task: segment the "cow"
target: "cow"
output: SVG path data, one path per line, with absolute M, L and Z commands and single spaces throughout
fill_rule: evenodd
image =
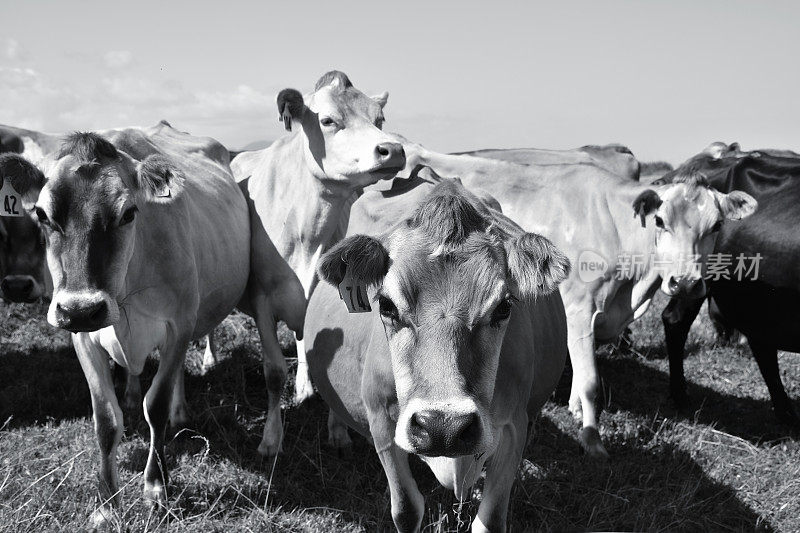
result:
M 592 165 L 597 166 L 611 173 L 630 180 L 639 181 L 640 173 L 640 166 L 639 162 L 628 148 L 619 144 L 609 144 L 607 145 L 588 145 L 570 150 L 554 150 L 530 148 L 506 149 L 483 149 L 465 152 L 457 152 L 452 155 L 468 155 L 485 158 L 502 160 L 514 163 L 529 165 L 544 165 L 551 164 L 560 165 L 569 164 Z
M 598 396 L 599 380 L 594 351 L 595 340 L 613 340 L 634 320 L 643 315 L 659 287 L 669 295 L 701 296 L 705 289 L 702 280 L 703 259 L 713 244 L 713 235 L 720 221 L 745 217 L 753 212 L 757 202 L 742 192 L 720 193 L 695 176 L 688 177 L 679 183 L 651 187 L 610 174 L 595 166 L 571 165 L 521 165 L 483 158 L 436 153 L 398 135 L 406 153 L 408 170 L 419 165 L 431 167 L 438 175 L 460 178 L 465 186 L 474 192 L 484 191 L 496 198 L 504 213 L 527 231 L 539 233 L 554 242 L 576 267 L 560 288 L 567 312 L 570 359 L 573 367 L 573 379 L 569 405 L 574 416 L 584 424 L 579 437 L 583 448 L 592 458 L 608 457 L 597 430 L 598 413 L 595 403 Z
M 9 126 L 0 124 L 0 153 L 4 152 L 13 152 L 23 154 L 26 159 L 36 164 L 43 159 L 46 155 L 58 150 L 61 144 L 61 137 L 57 135 L 49 134 L 27 129 Z
M 743 191 L 755 197 L 760 208 L 751 216 L 738 222 L 723 223 L 717 235 L 713 251 L 719 259 L 729 258 L 731 263 L 723 275 L 713 275 L 708 280 L 709 311 L 720 337 L 727 338 L 734 329 L 742 332 L 746 337 L 769 391 L 774 411 L 780 421 L 793 426 L 800 426 L 800 421 L 781 381 L 776 350 L 800 351 L 800 337 L 795 326 L 800 306 L 800 285 L 794 271 L 800 247 L 795 228 L 800 198 L 800 156 L 784 150 L 742 151 L 738 144 L 714 143 L 661 179 L 665 182 L 672 182 L 688 173 L 701 172 L 713 188 L 725 193 Z M 689 405 L 683 366 L 684 349 L 689 330 L 703 303 L 702 299 L 688 300 L 672 299 L 662 313 L 670 370 L 670 395 L 680 409 Z M 760 256 L 758 274 L 742 275 L 734 273 L 736 257 L 747 258 Z
M 245 298 L 250 278 L 250 231 L 246 201 L 227 168 L 208 155 L 224 149 L 217 143 L 203 138 L 195 141 L 164 126 L 150 133 L 175 140 L 171 150 L 158 150 L 139 161 L 105 138 L 91 132 L 68 135 L 60 149 L 35 165 L 17 155 L 0 155 L 0 171 L 32 206 L 40 224 L 45 228 L 47 260 L 55 285 L 47 316 L 49 324 L 72 332 L 72 341 L 89 386 L 100 453 L 99 491 L 102 503 L 93 515 L 92 522 L 107 522 L 120 499 L 116 452 L 123 430 L 122 412 L 115 396 L 108 357 L 135 375 L 140 374 L 149 353 L 157 347 L 160 353 L 159 367 L 143 402 L 145 418 L 150 426 L 150 448 L 144 475 L 144 496 L 150 502 L 163 504 L 167 497 L 167 472 L 164 451 L 165 430 L 172 402 L 173 388 L 181 372 L 188 342 L 209 332 Z M 262 338 L 275 338 L 274 317 L 255 317 Z
M 50 293 L 51 284 L 44 258 L 44 237 L 37 224 L 26 210 L 21 208 L 19 217 L 4 217 L 0 210 L 0 297 L 11 302 L 31 303 Z M 20 136 L 10 130 L 0 126 L 0 153 L 23 153 L 25 146 Z M 0 187 L 3 184 L 0 178 Z
M 319 276 L 325 281 L 310 298 L 304 335 L 307 340 L 309 366 L 320 393 L 341 419 L 373 442 L 389 482 L 392 518 L 399 531 L 419 531 L 423 513 L 423 498 L 409 469 L 408 454 L 416 454 L 431 468 L 440 483 L 462 499 L 487 465 L 483 496 L 472 531 L 504 530 L 510 493 L 527 438 L 529 423 L 555 388 L 567 356 L 565 313 L 557 288 L 570 270 L 569 260 L 547 239 L 525 231 L 476 197 L 455 180 L 444 180 L 422 168 L 412 185 L 386 193 L 368 191 L 353 206 L 349 236 L 330 249 L 319 261 Z M 350 315 L 340 297 L 343 281 L 369 292 L 370 312 Z M 385 214 L 376 225 L 357 214 L 362 204 Z
M 295 89 L 284 89 L 277 96 L 278 113 L 290 135 L 278 140 L 264 150 L 240 153 L 231 163 L 232 172 L 246 194 L 251 213 L 253 268 L 260 269 L 260 253 L 269 238 L 300 279 L 307 300 L 317 283 L 316 266 L 320 255 L 342 237 L 352 199 L 366 186 L 393 176 L 405 166 L 403 147 L 381 130 L 384 120 L 383 109 L 388 99 L 388 92 L 371 98 L 358 90 L 344 73 L 332 70 L 321 77 L 310 94 L 303 96 Z M 270 389 L 270 407 L 279 405 L 280 394 L 286 377 L 286 364 L 279 352 L 274 358 L 264 363 Z M 313 394 L 301 336 L 297 340 L 298 365 L 295 387 L 295 398 L 298 403 Z M 273 431 L 272 447 L 261 449 L 262 453 L 271 454 L 279 450 L 282 431 L 279 417 L 267 420 Z

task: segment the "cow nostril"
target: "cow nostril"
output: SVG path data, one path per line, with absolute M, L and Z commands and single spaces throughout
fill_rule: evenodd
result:
M 384 145 L 378 145 L 376 149 L 378 154 L 382 157 L 387 157 L 391 154 L 390 153 L 389 149 Z
M 465 448 L 469 448 L 475 445 L 479 440 L 481 428 L 480 427 L 480 420 L 476 412 L 465 416 L 459 421 L 461 426 L 457 434 L 457 438 Z
M 105 301 L 100 301 L 95 304 L 89 311 L 88 315 L 90 320 L 93 322 L 99 322 L 105 317 L 107 306 Z
M 678 290 L 679 286 L 679 283 L 677 279 L 673 276 L 671 276 L 668 281 L 668 286 L 670 290 L 670 292 L 674 293 Z

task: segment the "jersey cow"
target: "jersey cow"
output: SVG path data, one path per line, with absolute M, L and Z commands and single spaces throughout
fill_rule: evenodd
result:
M 557 288 L 569 271 L 569 262 L 546 238 L 526 232 L 497 211 L 492 210 L 454 180 L 441 181 L 430 173 L 425 181 L 404 191 L 368 192 L 354 203 L 349 236 L 323 255 L 319 267 L 320 276 L 329 283 L 318 287 L 310 300 L 305 331 L 310 369 L 322 396 L 349 425 L 373 441 L 390 485 L 392 518 L 399 531 L 419 531 L 423 513 L 423 498 L 409 469 L 408 454 L 416 454 L 426 462 L 440 482 L 462 500 L 486 464 L 487 471 L 482 501 L 472 531 L 505 530 L 509 496 L 528 433 L 528 425 L 556 386 L 566 358 L 566 328 L 564 310 Z M 350 315 L 340 297 L 343 283 L 369 291 L 372 311 Z M 377 225 L 357 214 L 361 206 L 384 213 Z
M 598 434 L 596 401 L 599 387 L 599 379 L 594 352 L 595 340 L 615 339 L 629 323 L 644 314 L 658 286 L 669 295 L 701 296 L 704 290 L 702 277 L 703 259 L 713 245 L 713 234 L 722 220 L 741 218 L 755 210 L 755 200 L 741 192 L 724 194 L 693 178 L 652 188 L 608 173 L 596 166 L 572 165 L 520 165 L 475 157 L 439 154 L 403 139 L 410 169 L 417 165 L 429 166 L 442 176 L 459 177 L 469 190 L 489 192 L 498 201 L 504 213 L 526 230 L 544 235 L 564 251 L 575 267 L 571 275 L 560 287 L 567 313 L 570 357 L 574 371 L 569 410 L 582 422 L 581 444 L 591 456 L 602 457 L 607 455 Z
M 17 155 L 0 155 L 0 170 L 29 201 L 35 201 L 35 214 L 45 229 L 48 266 L 53 276 L 54 290 L 47 318 L 52 325 L 69 330 L 91 393 L 94 422 L 100 450 L 100 506 L 93 517 L 95 521 L 106 521 L 119 496 L 116 450 L 123 431 L 122 413 L 116 398 L 108 362 L 109 357 L 135 375 L 141 373 L 148 354 L 157 347 L 161 355 L 158 370 L 144 400 L 145 417 L 150 427 L 150 448 L 144 475 L 144 496 L 151 501 L 165 501 L 167 482 L 164 437 L 173 388 L 181 370 L 188 342 L 211 331 L 241 300 L 248 282 L 250 233 L 246 202 L 227 168 L 206 154 L 223 149 L 218 143 L 175 141 L 169 155 L 160 149 L 139 161 L 113 143 L 94 133 L 71 134 L 57 153 L 47 156 L 37 167 Z M 265 322 L 257 318 L 256 322 L 261 331 Z M 165 137 L 183 135 L 171 130 Z M 263 338 L 276 334 L 260 331 Z
M 3 207 L 0 205 L 0 297 L 12 302 L 31 303 L 46 295 L 52 290 L 48 271 L 45 265 L 44 238 L 38 225 L 26 210 L 19 206 L 19 212 L 22 216 L 4 216 Z M 6 127 L 0 126 L 0 153 L 24 153 L 25 146 L 21 138 Z M 0 177 L 0 187 L 4 183 Z
M 714 245 L 714 255 L 729 266 L 708 280 L 710 301 L 709 308 L 718 331 L 726 333 L 734 328 L 745 334 L 769 391 L 776 416 L 785 423 L 800 427 L 800 421 L 784 388 L 779 374 L 777 350 L 800 352 L 800 335 L 796 326 L 800 315 L 800 280 L 795 273 L 795 266 L 800 259 L 795 217 L 800 216 L 800 156 L 787 151 L 773 150 L 742 151 L 738 144 L 713 143 L 705 150 L 662 178 L 663 182 L 671 182 L 689 173 L 703 173 L 710 185 L 722 192 L 744 191 L 757 199 L 759 207 L 755 214 L 741 221 L 722 224 Z M 704 301 L 672 299 L 662 314 L 670 366 L 670 393 L 679 407 L 685 407 L 688 403 L 683 365 L 684 349 L 689 330 Z M 760 257 L 758 271 L 736 273 L 734 264 L 740 256 L 744 258 Z
M 571 164 L 596 166 L 623 178 L 639 181 L 640 173 L 640 166 L 639 162 L 628 148 L 619 144 L 610 144 L 606 145 L 589 145 L 570 150 L 554 150 L 530 148 L 506 149 L 485 149 L 456 153 L 452 155 L 468 155 L 485 158 L 502 160 L 514 163 L 528 165 L 546 165 L 551 164 L 558 165 Z
M 388 92 L 372 98 L 355 88 L 345 74 L 332 70 L 318 80 L 313 92 L 305 96 L 293 89 L 285 89 L 277 96 L 278 112 L 286 127 L 292 134 L 277 141 L 264 150 L 239 154 L 231 163 L 231 167 L 249 202 L 252 229 L 253 269 L 259 269 L 270 256 L 263 251 L 273 243 L 264 244 L 271 238 L 279 253 L 295 271 L 308 298 L 317 284 L 316 267 L 319 256 L 342 237 L 347 214 L 354 197 L 366 186 L 394 175 L 406 165 L 402 145 L 381 130 L 384 119 L 383 110 L 388 98 Z M 266 364 L 270 394 L 270 409 L 277 409 L 286 374 L 286 364 L 280 352 Z M 298 366 L 295 387 L 297 402 L 313 394 L 302 339 L 297 337 Z M 279 417 L 272 426 L 275 446 L 260 451 L 272 454 L 279 450 L 281 430 Z

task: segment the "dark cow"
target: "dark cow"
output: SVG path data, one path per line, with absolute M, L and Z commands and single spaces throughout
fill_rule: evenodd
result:
M 777 350 L 800 352 L 800 277 L 796 267 L 800 262 L 800 237 L 796 229 L 800 214 L 800 157 L 793 157 L 788 151 L 764 150 L 745 152 L 736 144 L 715 143 L 661 179 L 667 183 L 688 172 L 699 172 L 705 175 L 711 186 L 722 192 L 743 191 L 757 199 L 759 207 L 749 218 L 722 223 L 713 251 L 721 257 L 752 257 L 761 254 L 758 275 L 743 276 L 741 280 L 731 271 L 728 279 L 707 279 L 711 300 L 709 308 L 718 331 L 724 334 L 735 328 L 745 335 L 769 390 L 776 415 L 781 421 L 798 426 L 800 422 L 780 379 L 777 358 Z M 672 299 L 662 314 L 670 363 L 670 392 L 679 407 L 685 407 L 688 402 L 683 367 L 684 347 L 689 330 L 702 305 L 703 300 Z

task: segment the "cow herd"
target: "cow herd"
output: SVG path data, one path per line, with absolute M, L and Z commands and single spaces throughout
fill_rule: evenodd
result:
M 639 181 L 639 163 L 623 145 L 591 146 L 565 151 L 522 149 L 440 154 L 382 128 L 388 92 L 371 98 L 355 88 L 345 74 L 334 70 L 322 76 L 309 94 L 286 88 L 277 97 L 278 116 L 289 134 L 260 151 L 232 153 L 213 139 L 188 135 L 162 121 L 154 127 L 117 129 L 56 136 L 0 125 L 0 215 L 0 289 L 5 300 L 29 303 L 49 296 L 48 323 L 69 331 L 89 388 L 100 455 L 99 504 L 91 519 L 97 526 L 109 521 L 120 504 L 117 455 L 126 413 L 142 404 L 151 435 L 143 492 L 152 504 L 167 505 L 168 478 L 164 450 L 166 427 L 188 424 L 183 365 L 189 342 L 208 336 L 204 365 L 216 363 L 214 328 L 235 308 L 253 317 L 260 337 L 268 408 L 259 453 L 270 457 L 282 452 L 281 398 L 288 372 L 275 330 L 282 320 L 296 336 L 298 360 L 294 399 L 302 401 L 318 391 L 329 407 L 328 438 L 332 447 L 350 446 L 350 428 L 373 442 L 390 487 L 391 514 L 398 531 L 419 531 L 425 504 L 409 467 L 409 454 L 420 456 L 441 483 L 462 499 L 484 471 L 484 490 L 472 531 L 504 531 L 510 495 L 532 422 L 554 390 L 569 356 L 574 373 L 568 407 L 582 425 L 579 442 L 590 458 L 607 457 L 598 429 L 599 376 L 595 358 L 595 342 L 613 340 L 646 311 L 659 288 L 672 298 L 663 313 L 673 400 L 687 405 L 682 357 L 689 329 L 706 298 L 720 334 L 738 332 L 748 340 L 782 422 L 800 423 L 778 375 L 777 350 L 800 351 L 800 241 L 793 225 L 800 201 L 800 154 L 776 150 L 742 151 L 737 144 L 716 143 L 649 185 Z M 160 355 L 157 374 L 143 397 L 137 381 L 147 357 L 156 348 Z M 109 359 L 127 371 L 128 382 L 122 402 L 116 397 Z

